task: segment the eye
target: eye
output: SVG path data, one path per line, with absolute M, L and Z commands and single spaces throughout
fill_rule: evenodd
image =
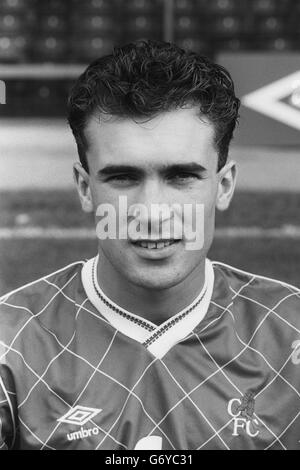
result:
M 110 176 L 106 179 L 106 182 L 110 182 L 114 184 L 115 183 L 116 184 L 123 185 L 135 183 L 138 181 L 138 178 L 134 175 L 123 173 L 121 174 L 117 174 Z
M 201 178 L 198 174 L 186 172 L 179 172 L 175 173 L 168 175 L 167 179 L 171 182 L 178 183 L 189 183 L 189 182 L 201 179 Z

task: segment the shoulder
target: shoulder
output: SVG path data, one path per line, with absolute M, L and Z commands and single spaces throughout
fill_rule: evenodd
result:
M 297 376 L 293 366 L 300 363 L 300 289 L 285 282 L 245 271 L 219 262 L 213 262 L 215 277 L 215 295 L 218 303 L 222 310 L 218 309 L 225 316 L 232 334 L 231 338 L 239 344 L 247 354 L 252 354 L 253 358 L 259 357 L 263 364 L 275 371 L 284 369 L 284 374 L 293 384 Z
M 247 304 L 253 310 L 262 314 L 270 312 L 283 317 L 297 323 L 297 328 L 300 328 L 300 289 L 288 283 L 275 279 L 257 274 L 251 273 L 220 262 L 212 261 L 215 273 L 215 277 L 221 279 L 221 283 L 226 286 L 226 289 L 230 295 L 231 302 L 236 305 Z
M 249 272 L 218 261 L 211 261 L 215 272 L 219 273 L 220 276 L 230 284 L 231 281 L 234 284 L 231 287 L 232 291 L 236 287 L 242 288 L 244 291 L 248 287 L 254 288 L 261 291 L 294 293 L 296 297 L 300 292 L 300 288 L 280 280 L 254 273 Z
M 84 261 L 78 261 L 23 286 L 0 297 L 0 328 L 10 327 L 14 327 L 26 322 L 29 318 L 39 315 L 55 304 L 58 295 L 62 292 L 66 295 L 71 294 L 81 281 L 80 276 L 81 271 Z

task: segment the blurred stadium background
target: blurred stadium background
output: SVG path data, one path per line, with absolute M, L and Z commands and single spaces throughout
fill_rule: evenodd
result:
M 300 134 L 300 1 L 296 0 L 0 0 L 0 85 L 0 187 L 0 295 L 74 261 L 93 256 L 96 248 L 92 221 L 82 214 L 72 183 L 72 163 L 76 158 L 75 145 L 66 124 L 66 102 L 69 89 L 76 78 L 92 60 L 111 51 L 114 46 L 133 40 L 147 38 L 168 40 L 211 57 L 229 69 L 235 81 L 237 93 L 242 99 L 241 119 L 231 152 L 239 166 L 239 182 L 232 206 L 227 213 L 218 214 L 216 238 L 210 253 L 210 257 L 250 271 L 277 278 L 300 286 Z

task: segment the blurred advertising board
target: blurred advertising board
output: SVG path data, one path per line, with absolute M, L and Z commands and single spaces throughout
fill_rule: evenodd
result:
M 240 114 L 240 123 L 235 135 L 235 143 L 241 145 L 274 145 L 283 146 L 290 145 L 295 146 L 300 144 L 300 53 L 276 52 L 263 52 L 227 53 L 218 54 L 216 61 L 228 69 L 235 83 L 236 93 L 242 102 Z

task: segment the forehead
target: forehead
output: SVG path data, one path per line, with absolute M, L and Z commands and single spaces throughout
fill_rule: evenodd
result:
M 207 167 L 215 167 L 217 160 L 217 154 L 214 143 L 214 127 L 206 118 L 199 118 L 196 108 L 190 108 L 166 112 L 146 121 L 141 119 L 135 120 L 130 118 L 102 117 L 91 116 L 85 131 L 88 146 L 87 155 L 89 167 L 96 170 L 108 164 L 132 164 L 142 167 L 165 163 L 186 163 L 190 161 L 197 162 Z

